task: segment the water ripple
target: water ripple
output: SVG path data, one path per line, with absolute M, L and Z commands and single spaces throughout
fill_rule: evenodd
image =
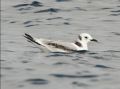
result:
M 28 3 L 24 4 L 19 4 L 14 6 L 12 6 L 16 8 L 20 7 L 31 6 L 37 7 L 41 6 L 39 7 L 43 6 L 41 2 L 35 1 L 31 2 L 33 3 L 27 4 Z
M 56 13 L 60 11 L 61 11 L 61 9 L 53 8 L 49 8 L 47 9 L 42 10 L 33 12 L 35 13 L 39 13 L 48 12 L 52 12 Z
M 50 82 L 48 80 L 37 78 L 33 79 L 27 79 L 26 82 L 30 82 L 32 84 L 37 85 L 41 85 L 48 84 Z
M 93 67 L 102 68 L 112 68 L 104 65 L 98 64 Z
M 61 74 L 49 74 L 52 76 L 59 78 L 94 78 L 99 76 L 97 75 L 73 75 Z
M 76 81 L 75 81 L 73 82 L 72 83 L 72 84 L 77 86 L 80 87 L 85 87 L 90 86 L 88 84 Z
M 56 0 L 56 2 L 61 2 L 70 1 L 72 0 Z

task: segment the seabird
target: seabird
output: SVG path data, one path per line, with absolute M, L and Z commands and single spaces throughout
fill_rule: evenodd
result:
M 97 40 L 92 38 L 92 36 L 86 33 L 83 33 L 79 34 L 77 40 L 74 42 L 68 42 L 58 41 L 46 39 L 40 38 L 41 39 L 33 37 L 29 34 L 25 33 L 24 35 L 25 39 L 26 37 L 28 41 L 34 43 L 38 45 L 46 48 L 50 51 L 53 52 L 66 52 L 67 53 L 77 51 L 77 52 L 82 51 L 87 51 L 88 50 L 88 46 L 87 45 L 90 41 L 94 41 L 97 42 Z

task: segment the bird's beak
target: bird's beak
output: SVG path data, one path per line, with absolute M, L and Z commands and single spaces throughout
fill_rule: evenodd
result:
M 93 39 L 90 41 L 98 42 L 98 40 L 94 39 Z

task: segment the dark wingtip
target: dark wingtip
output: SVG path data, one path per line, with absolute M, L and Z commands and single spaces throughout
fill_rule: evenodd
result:
M 33 42 L 39 45 L 42 45 L 37 42 L 35 40 L 32 36 L 27 33 L 25 33 L 24 36 L 29 42 Z
M 33 38 L 32 37 L 32 36 L 26 33 L 25 32 L 24 36 L 29 37 Z
M 33 37 L 30 35 L 26 33 L 25 32 L 24 37 L 31 41 L 34 41 Z

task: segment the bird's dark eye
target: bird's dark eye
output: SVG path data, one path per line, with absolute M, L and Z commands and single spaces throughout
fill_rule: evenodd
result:
M 89 37 L 85 36 L 86 39 L 89 39 L 87 38 Z

